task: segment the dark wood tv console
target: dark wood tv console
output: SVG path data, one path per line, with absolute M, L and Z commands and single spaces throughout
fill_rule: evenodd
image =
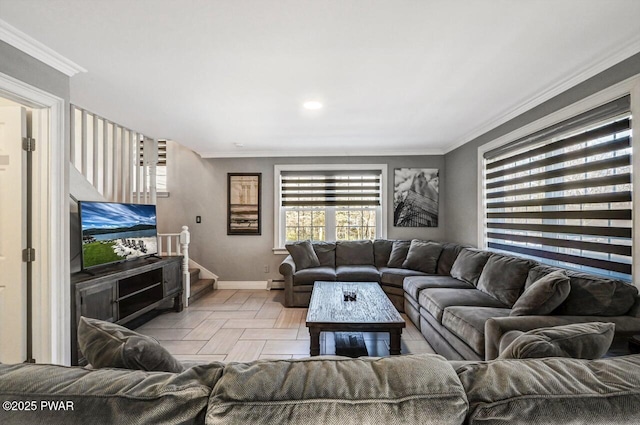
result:
M 84 316 L 121 324 L 125 324 L 154 309 L 173 301 L 173 309 L 178 312 L 183 309 L 182 296 L 183 292 L 181 266 L 183 256 L 153 257 L 128 261 L 86 271 L 71 274 L 71 364 L 87 364 L 77 346 L 77 328 L 80 316 Z

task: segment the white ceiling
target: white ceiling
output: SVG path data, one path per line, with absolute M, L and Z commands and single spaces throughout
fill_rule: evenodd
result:
M 640 0 L 445 0 L 225 0 L 0 0 L 0 18 L 88 70 L 71 78 L 71 102 L 152 137 L 172 139 L 206 156 L 249 156 L 399 154 L 442 153 L 465 142 L 579 82 L 640 51 Z M 326 106 L 319 112 L 302 112 L 301 103 L 308 99 L 322 100 Z

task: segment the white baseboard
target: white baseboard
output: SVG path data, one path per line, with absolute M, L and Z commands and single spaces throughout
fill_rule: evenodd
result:
M 215 285 L 215 289 L 247 289 L 258 290 L 267 289 L 267 281 L 217 281 Z

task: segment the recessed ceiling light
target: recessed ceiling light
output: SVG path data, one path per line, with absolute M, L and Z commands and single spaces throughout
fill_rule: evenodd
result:
M 243 143 L 239 143 L 237 142 L 233 144 L 235 145 L 235 146 L 239 148 L 245 147 L 244 146 L 244 144 Z
M 305 101 L 303 104 L 303 108 L 309 110 L 318 110 L 323 108 L 323 104 L 321 102 L 317 101 L 309 100 L 311 101 Z

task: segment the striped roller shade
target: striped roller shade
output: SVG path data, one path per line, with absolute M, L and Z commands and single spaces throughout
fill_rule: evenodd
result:
M 281 187 L 282 207 L 321 207 L 325 206 L 350 207 L 380 206 L 381 180 L 379 174 L 358 172 L 358 174 L 332 172 L 325 175 L 321 173 L 310 174 L 298 173 L 283 173 L 281 180 Z
M 538 133 L 486 154 L 485 177 L 486 238 L 490 249 L 515 253 L 544 262 L 630 280 L 632 267 L 632 227 L 631 130 L 629 108 L 629 97 L 625 97 Z

